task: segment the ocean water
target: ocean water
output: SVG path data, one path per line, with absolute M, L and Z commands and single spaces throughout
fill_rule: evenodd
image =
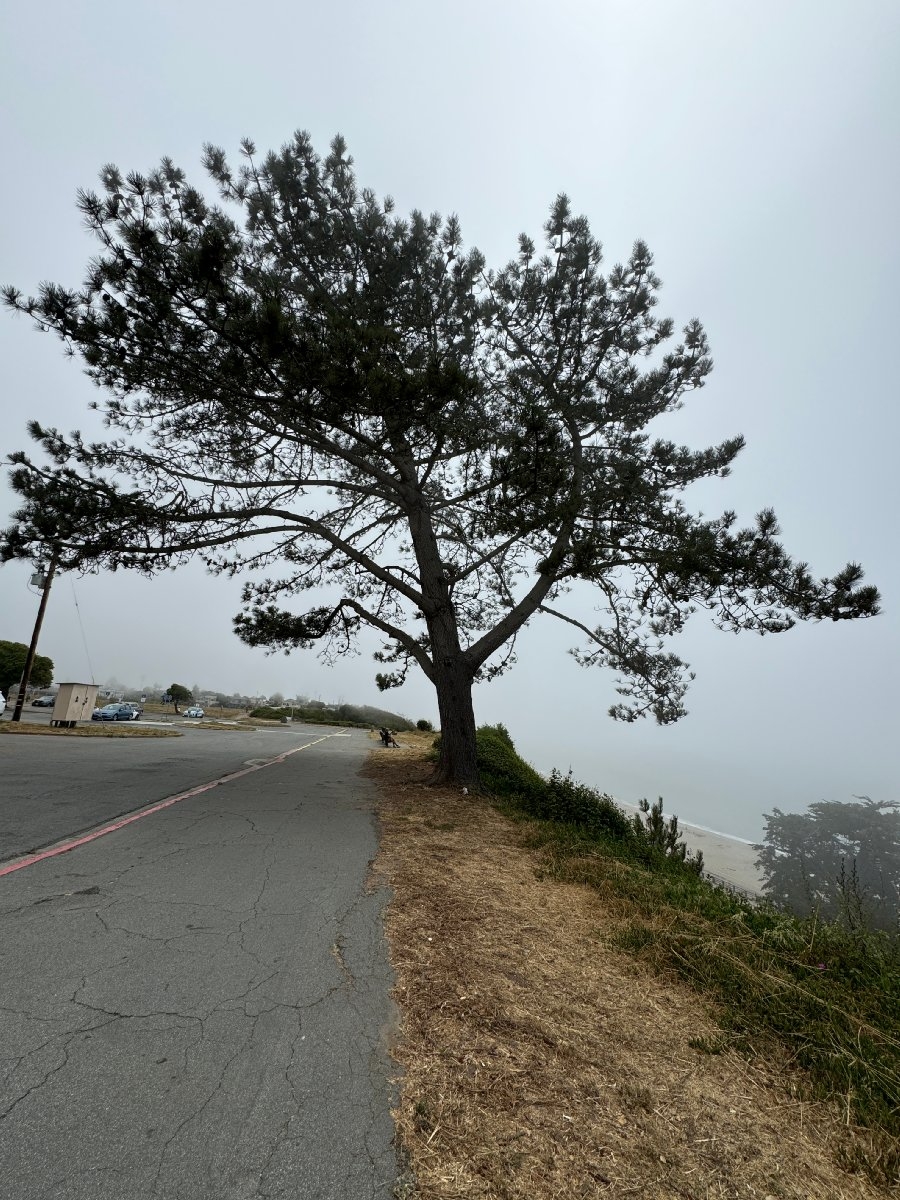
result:
M 761 843 L 765 830 L 764 813 L 776 806 L 785 810 L 801 811 L 806 805 L 791 803 L 795 796 L 768 788 L 764 772 L 745 769 L 738 774 L 709 760 L 692 762 L 690 758 L 669 752 L 654 754 L 646 752 L 634 757 L 600 755 L 575 747 L 565 762 L 551 761 L 549 753 L 530 758 L 539 771 L 546 774 L 554 767 L 563 771 L 571 769 L 576 779 L 612 796 L 618 803 L 635 809 L 643 797 L 654 803 L 661 795 L 666 816 L 676 815 L 680 823 L 742 841 L 748 845 Z M 767 793 L 773 797 L 763 809 L 759 798 Z

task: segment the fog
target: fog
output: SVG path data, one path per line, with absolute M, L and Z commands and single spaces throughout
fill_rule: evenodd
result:
M 672 727 L 614 724 L 605 713 L 616 698 L 611 677 L 577 667 L 565 628 L 538 622 L 524 632 L 513 672 L 476 692 L 477 719 L 507 725 L 523 755 L 544 771 L 556 766 L 630 803 L 659 795 L 684 820 L 755 840 L 772 805 L 795 812 L 816 801 L 896 798 L 897 665 L 900 661 L 896 374 L 900 8 L 893 2 L 776 4 L 654 3 L 335 4 L 131 3 L 52 1 L 36 8 L 6 6 L 0 22 L 5 115 L 0 130 L 6 179 L 0 225 L 0 280 L 32 292 L 44 278 L 77 285 L 94 250 L 74 206 L 75 188 L 93 186 L 104 162 L 146 172 L 167 154 L 199 182 L 202 143 L 212 141 L 233 152 L 244 135 L 267 151 L 307 127 L 322 151 L 337 130 L 347 138 L 361 183 L 395 197 L 398 208 L 459 213 L 465 235 L 496 267 L 513 255 L 522 229 L 539 240 L 548 205 L 564 189 L 605 244 L 607 267 L 622 259 L 638 236 L 649 242 L 664 286 L 659 309 L 679 325 L 697 315 L 707 328 L 717 366 L 706 386 L 667 422 L 667 435 L 698 448 L 741 431 L 748 440 L 730 479 L 707 484 L 689 499 L 706 513 L 734 508 L 743 523 L 770 504 L 779 516 L 787 549 L 822 576 L 858 560 L 883 594 L 883 615 L 869 621 L 803 626 L 780 636 L 724 635 L 699 613 L 674 648 L 697 671 L 684 720 Z M 54 659 L 57 679 L 114 677 L 138 687 L 177 681 L 216 691 L 295 695 L 375 704 L 436 721 L 436 704 L 424 677 L 383 696 L 374 687 L 373 639 L 355 656 L 326 668 L 311 651 L 269 658 L 240 644 L 230 630 L 241 582 L 209 577 L 197 564 L 148 580 L 124 573 L 58 579 L 51 594 L 40 650 Z M 88 430 L 94 389 L 55 339 L 6 312 L 0 318 L 3 396 L 0 452 L 27 448 L 26 419 Z M 38 605 L 25 563 L 0 567 L 1 638 L 28 642 Z M 0 491 L 0 520 L 16 506 L 5 480 Z M 582 612 L 589 623 L 594 599 L 585 593 Z

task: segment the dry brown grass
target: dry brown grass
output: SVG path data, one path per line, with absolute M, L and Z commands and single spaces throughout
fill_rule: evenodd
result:
M 386 917 L 401 1025 L 394 1053 L 401 1069 L 397 1124 L 411 1179 L 397 1194 L 432 1200 L 478 1197 L 493 1200 L 581 1200 L 588 1197 L 648 1197 L 654 1200 L 737 1200 L 858 1200 L 889 1195 L 834 1164 L 848 1137 L 837 1108 L 796 1100 L 798 1077 L 783 1063 L 749 1063 L 727 1048 L 712 1055 L 691 1047 L 691 1039 L 722 1047 L 724 1037 L 701 1000 L 678 980 L 658 977 L 610 944 L 610 937 L 629 917 L 626 903 L 580 885 L 556 883 L 543 876 L 539 854 L 524 845 L 523 831 L 478 798 L 424 785 L 423 751 L 433 735 L 404 734 L 402 750 L 373 750 L 369 772 L 382 789 L 382 846 L 377 865 L 395 893 Z
M 154 738 L 183 736 L 179 731 L 154 727 L 141 726 L 136 724 L 111 723 L 83 725 L 72 728 L 62 728 L 36 724 L 4 722 L 0 725 L 0 734 L 41 736 Z

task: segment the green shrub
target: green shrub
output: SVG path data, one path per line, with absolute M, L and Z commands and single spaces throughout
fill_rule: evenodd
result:
M 496 796 L 521 802 L 535 801 L 546 785 L 542 776 L 516 753 L 510 735 L 503 725 L 480 727 L 477 732 L 477 750 L 479 771 L 483 785 Z
M 249 716 L 254 719 L 265 720 L 281 720 L 286 717 L 290 717 L 295 721 L 311 724 L 363 728 L 369 728 L 369 723 L 343 719 L 338 714 L 321 709 L 304 709 L 287 706 L 282 707 L 262 706 L 251 710 Z
M 413 728 L 412 723 L 401 716 L 368 706 L 357 706 L 346 704 L 327 706 L 318 701 L 302 705 L 286 706 L 263 706 L 253 709 L 249 715 L 256 719 L 279 720 L 288 717 L 304 723 L 359 728 L 376 728 L 383 725 L 395 731 L 406 731 Z
M 419 719 L 416 723 L 417 730 L 424 732 L 428 732 L 432 731 L 433 727 L 432 723 L 426 719 Z
M 663 814 L 663 798 L 659 797 L 657 802 L 651 806 L 645 797 L 639 803 L 640 812 L 633 817 L 632 824 L 637 839 L 664 858 L 681 863 L 698 875 L 703 872 L 703 853 L 690 854 L 680 835 L 677 817 L 673 815 L 666 821 Z
M 625 814 L 610 797 L 572 779 L 571 771 L 565 776 L 554 768 L 544 790 L 545 812 L 539 814 L 547 819 L 574 824 L 595 835 L 602 834 L 628 841 L 634 836 L 630 821 Z
M 650 810 L 649 804 L 643 811 L 649 814 L 645 823 L 640 816 L 630 819 L 611 797 L 573 779 L 571 771 L 565 775 L 555 769 L 547 780 L 519 756 L 508 731 L 502 724 L 480 727 L 477 732 L 478 764 L 482 782 L 489 792 L 532 817 L 559 824 L 573 826 L 593 839 L 612 839 L 626 845 L 631 856 L 647 864 L 667 862 L 676 869 L 685 868 L 698 875 L 702 867 L 702 856 L 691 859 L 679 837 L 676 817 L 666 822 L 662 820 L 662 800 Z

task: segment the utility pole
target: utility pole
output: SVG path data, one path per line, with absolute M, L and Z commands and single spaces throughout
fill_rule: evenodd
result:
M 26 693 L 37 649 L 38 641 L 52 582 L 56 568 L 56 559 L 55 554 L 51 559 L 44 582 L 41 600 L 33 633 L 26 660 L 13 714 L 11 719 L 14 723 L 20 721 Z

